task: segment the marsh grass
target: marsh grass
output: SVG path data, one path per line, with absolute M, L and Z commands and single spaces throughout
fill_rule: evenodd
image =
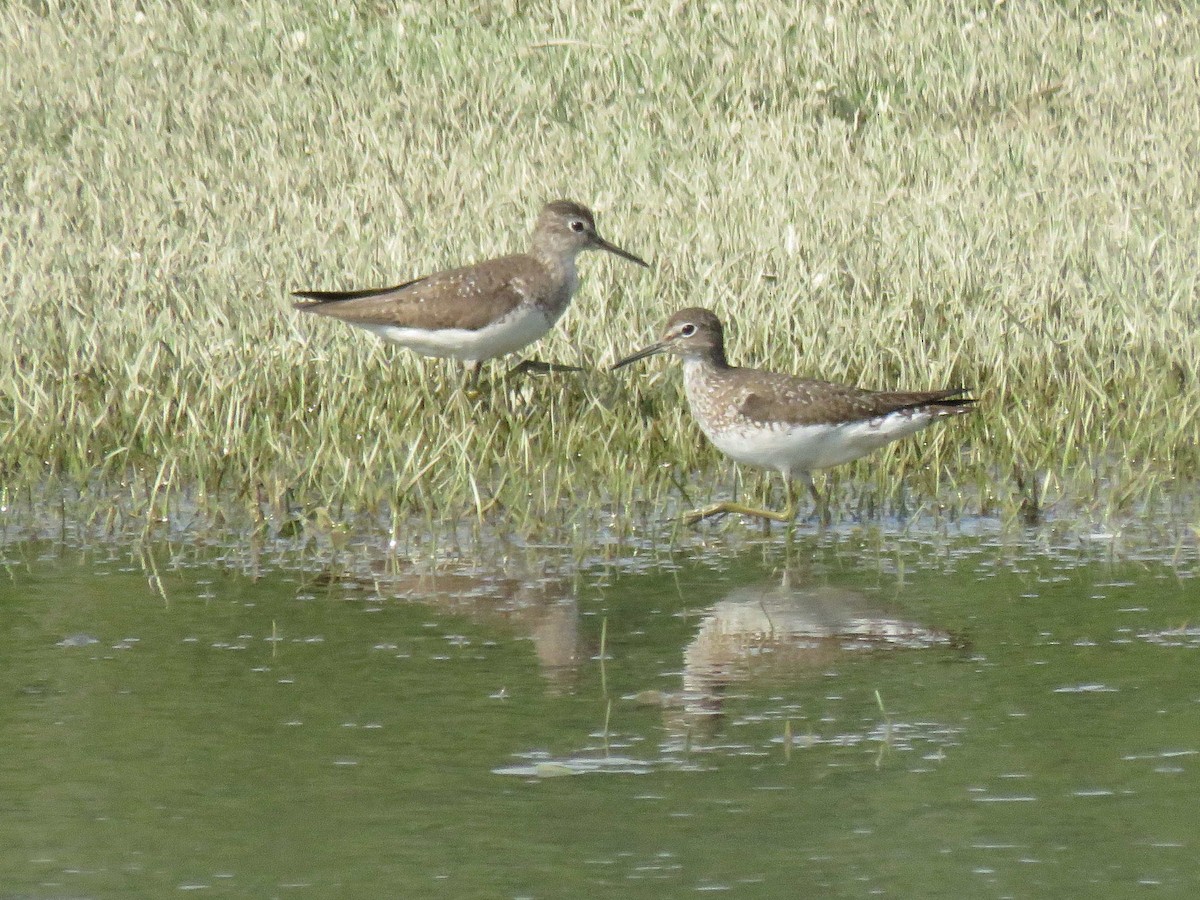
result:
M 832 3 L 578 4 L 532 16 L 514 4 L 82 4 L 28 1 L 0 7 L 0 129 L 0 276 L 7 321 L 0 338 L 0 465 L 9 491 L 53 481 L 145 496 L 147 515 L 174 492 L 235 498 L 332 526 L 364 513 L 437 527 L 490 518 L 524 534 L 597 525 L 628 535 L 677 509 L 740 489 L 763 497 L 778 484 L 719 459 L 686 416 L 675 370 L 658 362 L 630 372 L 512 380 L 493 362 L 480 397 L 465 394 L 455 365 L 420 358 L 337 323 L 297 316 L 288 303 L 291 289 L 384 284 L 523 247 L 538 205 L 560 195 L 594 205 L 603 234 L 653 261 L 650 273 L 593 255 L 581 259 L 583 287 L 561 325 L 535 348 L 538 357 L 599 367 L 651 339 L 670 312 L 687 305 L 710 305 L 731 323 L 734 361 L 878 387 L 975 386 L 981 412 L 831 473 L 836 515 L 932 511 L 1036 518 L 1049 509 L 1100 517 L 1151 507 L 1197 472 L 1200 214 L 1198 18 L 1184 7 L 1149 4 Z

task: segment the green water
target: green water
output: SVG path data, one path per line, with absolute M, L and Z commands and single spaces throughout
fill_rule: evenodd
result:
M 789 556 L 776 541 L 578 562 L 552 548 L 481 561 L 463 553 L 439 566 L 353 562 L 329 575 L 329 554 L 282 545 L 260 557 L 238 549 L 8 543 L 0 592 L 0 654 L 5 698 L 0 708 L 0 897 L 331 896 L 489 897 L 686 896 L 713 891 L 741 897 L 946 897 L 1193 896 L 1200 888 L 1200 625 L 1195 551 L 1132 552 L 1103 541 L 1017 542 L 991 537 L 921 538 L 851 533 L 800 539 Z

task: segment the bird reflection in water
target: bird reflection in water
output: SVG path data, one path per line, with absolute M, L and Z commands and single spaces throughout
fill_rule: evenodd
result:
M 668 731 L 680 738 L 716 733 L 722 725 L 725 704 L 736 684 L 822 671 L 848 652 L 906 650 L 962 646 L 962 641 L 951 634 L 889 613 L 881 604 L 856 591 L 832 585 L 794 585 L 786 572 L 781 582 L 737 587 L 701 614 L 699 630 L 683 652 L 682 692 L 666 703 Z
M 580 632 L 580 618 L 576 594 L 570 580 L 554 575 L 532 575 L 525 577 L 509 574 L 455 572 L 406 568 L 396 571 L 394 561 L 377 561 L 371 565 L 371 574 L 339 575 L 337 581 L 343 584 L 350 582 L 372 591 L 385 600 L 411 600 L 430 606 L 451 615 L 462 616 L 487 628 L 504 631 L 533 642 L 541 673 L 547 681 L 551 694 L 571 691 L 578 679 L 580 660 L 586 658 Z

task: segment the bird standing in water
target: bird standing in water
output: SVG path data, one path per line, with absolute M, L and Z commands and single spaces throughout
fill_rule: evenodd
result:
M 704 434 L 717 448 L 736 461 L 782 472 L 788 506 L 782 513 L 729 502 L 718 503 L 686 514 L 683 519 L 690 524 L 721 513 L 737 513 L 791 523 L 797 513 L 791 480 L 797 477 L 806 483 L 819 508 L 824 506 L 810 473 L 857 459 L 891 442 L 921 430 L 934 421 L 970 412 L 975 402 L 962 388 L 920 392 L 869 391 L 846 385 L 730 365 L 725 356 L 723 326 L 715 314 L 704 308 L 688 308 L 674 314 L 665 325 L 660 340 L 614 364 L 613 370 L 658 353 L 670 353 L 683 359 L 684 386 L 689 408 Z

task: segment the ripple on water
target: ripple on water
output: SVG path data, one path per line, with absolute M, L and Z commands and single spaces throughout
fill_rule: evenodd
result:
M 694 762 L 672 757 L 666 757 L 650 760 L 618 755 L 600 756 L 583 755 L 555 757 L 543 752 L 537 751 L 515 755 L 524 761 L 517 764 L 492 768 L 492 774 L 540 779 L 579 775 L 645 775 L 657 771 L 702 771 L 706 769 Z
M 1185 626 L 1177 628 L 1145 632 L 1137 634 L 1138 639 L 1154 645 L 1173 648 L 1186 648 L 1191 649 L 1200 648 L 1200 627 L 1192 626 Z
M 99 639 L 89 634 L 79 633 L 80 634 L 69 635 L 54 645 L 63 648 L 76 648 L 89 646 L 100 643 Z
M 1100 683 L 1086 683 L 1074 685 L 1065 685 L 1053 689 L 1053 693 L 1060 694 L 1114 693 L 1119 691 L 1119 688 L 1114 687 Z

